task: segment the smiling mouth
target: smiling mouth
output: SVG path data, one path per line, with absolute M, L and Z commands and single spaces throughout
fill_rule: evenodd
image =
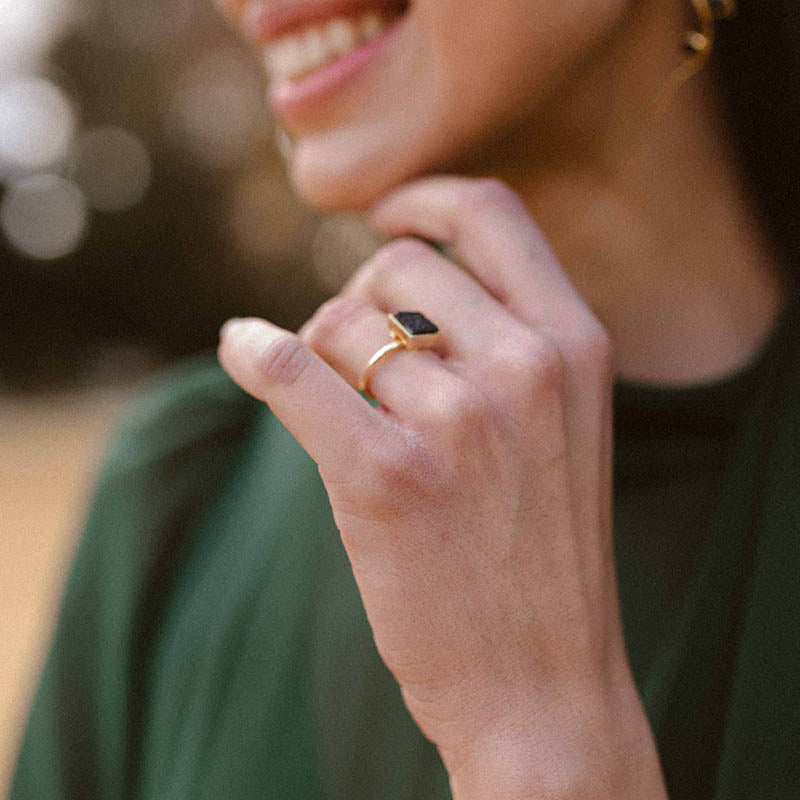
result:
M 291 30 L 273 38 L 265 44 L 263 52 L 267 71 L 275 84 L 284 84 L 299 80 L 324 67 L 350 54 L 380 37 L 404 15 L 408 7 L 408 2 L 383 2 L 356 6 L 347 13 L 334 13 L 326 19 L 318 19 L 298 25 Z

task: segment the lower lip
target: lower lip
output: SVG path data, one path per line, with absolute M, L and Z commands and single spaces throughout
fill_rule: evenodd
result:
M 401 18 L 394 23 L 380 36 L 338 59 L 316 70 L 305 77 L 272 86 L 269 97 L 270 106 L 275 116 L 285 122 L 300 121 L 315 112 L 320 105 L 327 101 L 364 71 L 391 43 L 398 33 L 405 18 Z

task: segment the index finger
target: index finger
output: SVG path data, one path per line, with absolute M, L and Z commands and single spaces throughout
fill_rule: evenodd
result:
M 558 329 L 563 327 L 565 319 L 574 318 L 576 307 L 586 308 L 521 200 L 512 190 L 500 182 L 488 179 L 478 180 L 452 176 L 434 176 L 412 182 L 393 192 L 373 207 L 371 215 L 374 226 L 392 236 L 410 235 L 422 237 L 452 247 L 460 262 L 489 291 L 517 316 L 525 321 Z M 530 298 L 539 300 L 533 308 Z

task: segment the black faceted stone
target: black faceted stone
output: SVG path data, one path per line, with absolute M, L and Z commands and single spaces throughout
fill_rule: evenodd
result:
M 418 312 L 397 312 L 392 315 L 411 336 L 416 336 L 430 334 L 434 334 L 438 332 L 438 328 L 423 315 Z

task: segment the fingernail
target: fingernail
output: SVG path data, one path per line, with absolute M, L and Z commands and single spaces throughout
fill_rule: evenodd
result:
M 220 339 L 224 338 L 236 328 L 241 326 L 241 325 L 244 320 L 241 318 L 234 317 L 226 321 L 222 326 L 219 333 Z

